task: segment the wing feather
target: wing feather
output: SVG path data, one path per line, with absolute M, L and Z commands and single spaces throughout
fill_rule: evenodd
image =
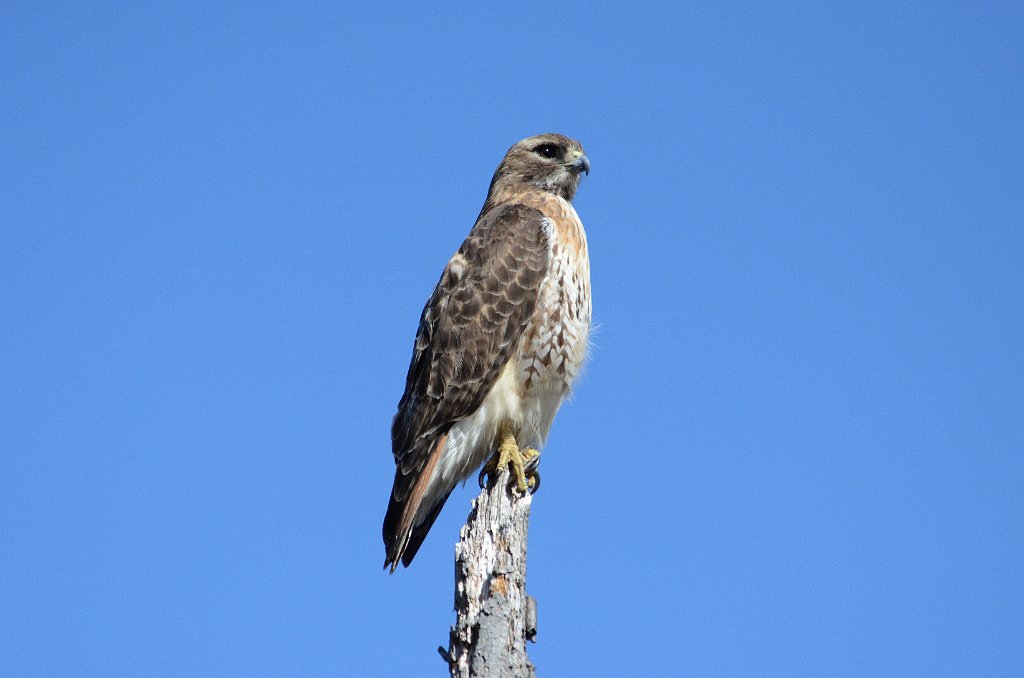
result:
M 392 495 L 383 527 L 389 562 L 396 564 L 407 544 L 408 533 L 398 534 L 400 525 L 416 526 L 417 548 L 433 521 L 401 520 L 412 511 L 436 518 L 438 505 L 405 506 L 431 457 L 437 450 L 437 442 L 456 422 L 473 414 L 481 405 L 517 346 L 536 309 L 540 288 L 548 269 L 549 245 L 545 214 L 536 209 L 519 204 L 500 205 L 483 214 L 446 268 L 422 312 L 404 392 L 392 425 L 392 446 L 397 468 Z M 442 504 L 447 494 L 436 499 Z

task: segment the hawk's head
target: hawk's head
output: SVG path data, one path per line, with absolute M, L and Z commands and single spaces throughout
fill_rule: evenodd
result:
M 572 200 L 579 185 L 581 173 L 589 173 L 589 161 L 579 142 L 563 135 L 551 133 L 529 137 L 518 142 L 510 148 L 494 174 L 489 191 L 489 200 L 501 193 L 540 189 L 560 196 L 568 201 Z

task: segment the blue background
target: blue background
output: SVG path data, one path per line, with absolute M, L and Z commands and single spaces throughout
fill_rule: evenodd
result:
M 452 551 L 475 488 L 456 491 L 410 570 L 384 575 L 380 527 L 393 470 L 388 436 L 423 302 L 478 212 L 492 171 L 509 145 L 530 134 L 556 130 L 581 139 L 594 166 L 575 202 L 590 235 L 596 329 L 590 367 L 549 438 L 530 532 L 529 591 L 539 599 L 539 641 L 530 651 L 543 676 L 1018 676 L 1024 674 L 1024 432 L 1024 181 L 1024 7 L 1019 3 L 827 3 L 807 2 L 619 7 L 550 3 L 505 7 L 409 5 L 5 4 L 0 29 L 0 675 L 41 675 L 445 675 L 436 651 L 452 621 Z

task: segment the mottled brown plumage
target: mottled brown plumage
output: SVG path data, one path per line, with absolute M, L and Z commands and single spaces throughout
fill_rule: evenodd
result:
M 396 474 L 383 529 L 387 565 L 409 564 L 452 489 L 494 449 L 498 425 L 512 425 L 526 441 L 540 446 L 556 411 L 582 364 L 590 321 L 589 276 L 585 235 L 571 204 L 582 172 L 590 169 L 579 143 L 560 135 L 538 135 L 514 144 L 496 170 L 477 222 L 446 268 L 422 312 L 404 392 L 391 428 Z

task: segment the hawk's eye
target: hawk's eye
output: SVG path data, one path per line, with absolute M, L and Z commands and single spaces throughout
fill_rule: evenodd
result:
M 555 158 L 558 154 L 558 147 L 551 144 L 543 144 L 534 149 L 534 152 L 546 158 Z

